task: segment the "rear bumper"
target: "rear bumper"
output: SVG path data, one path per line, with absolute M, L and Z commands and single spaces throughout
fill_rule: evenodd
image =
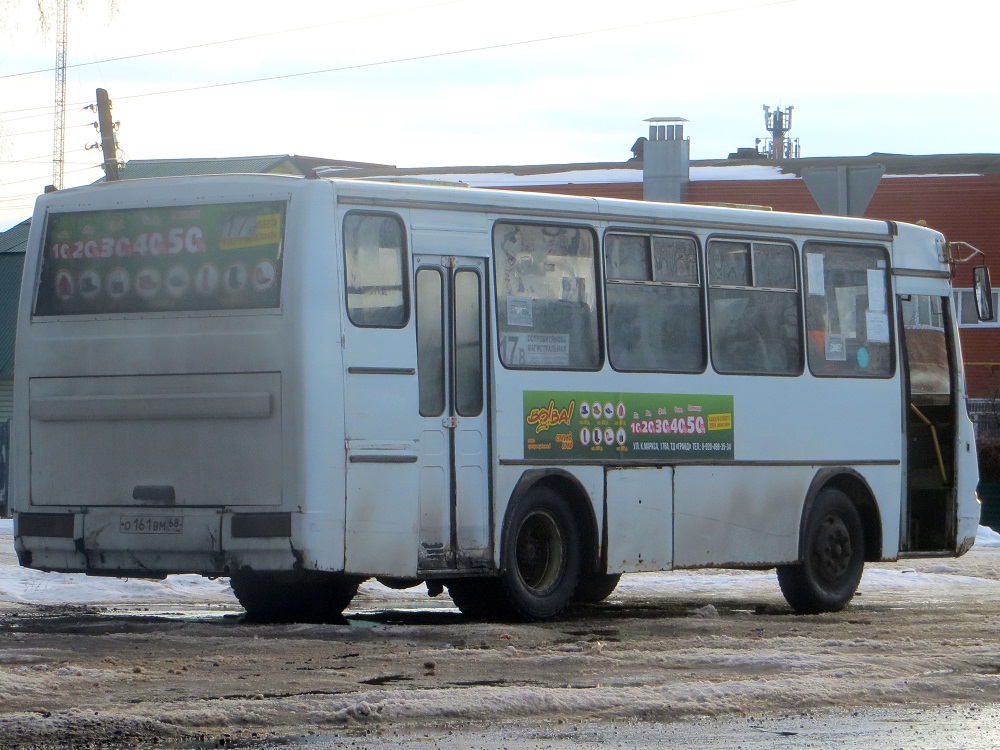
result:
M 172 574 L 191 573 L 209 576 L 224 576 L 244 568 L 275 571 L 301 569 L 306 564 L 302 553 L 295 549 L 291 536 L 293 513 L 242 514 L 214 509 L 202 509 L 105 507 L 97 509 L 68 509 L 64 512 L 20 513 L 15 515 L 15 546 L 21 565 L 45 571 L 123 577 L 161 578 Z

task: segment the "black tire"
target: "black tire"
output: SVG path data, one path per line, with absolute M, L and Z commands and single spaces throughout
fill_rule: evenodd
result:
M 844 608 L 854 596 L 862 576 L 864 564 L 864 531 L 858 511 L 848 496 L 840 490 L 828 488 L 821 491 L 809 512 L 802 539 L 802 559 L 800 564 L 779 566 L 777 570 L 778 583 L 786 600 L 799 614 L 813 614 L 838 611 Z
M 376 580 L 382 585 L 393 590 L 404 590 L 418 586 L 424 583 L 423 579 L 409 578 L 387 577 L 376 577 Z
M 491 620 L 504 619 L 507 612 L 506 601 L 500 588 L 499 581 L 494 578 L 464 578 L 451 580 L 445 583 L 449 594 L 455 604 L 465 617 L 475 620 Z
M 577 603 L 594 604 L 602 602 L 612 594 L 620 582 L 621 574 L 611 574 L 581 573 L 573 600 Z
M 315 623 L 335 623 L 343 621 L 342 613 L 356 594 L 362 579 L 335 573 L 291 571 L 285 572 L 264 572 L 242 571 L 233 575 L 230 580 L 231 586 L 237 598 L 246 611 L 248 621 L 264 623 L 285 623 L 292 622 Z
M 535 487 L 519 500 L 508 516 L 501 551 L 500 588 L 509 610 L 509 617 L 522 621 L 539 621 L 555 617 L 571 602 L 576 591 L 580 568 L 580 547 L 579 534 L 574 516 L 567 504 L 556 491 L 544 487 Z

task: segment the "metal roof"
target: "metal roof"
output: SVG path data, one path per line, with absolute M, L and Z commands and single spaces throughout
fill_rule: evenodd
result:
M 874 153 L 866 156 L 820 157 L 774 160 L 764 158 L 691 160 L 690 165 L 693 169 L 706 167 L 729 168 L 734 172 L 749 165 L 773 168 L 776 175 L 800 176 L 802 168 L 853 166 L 884 164 L 887 176 L 954 176 L 1000 174 L 1000 154 L 959 154 L 913 155 Z M 543 185 L 548 176 L 554 186 L 567 184 L 567 172 L 574 176 L 572 182 L 598 182 L 601 173 L 615 173 L 614 179 L 602 180 L 608 182 L 631 181 L 642 184 L 642 158 L 634 158 L 624 162 L 592 162 L 556 164 L 475 166 L 454 166 L 415 168 L 361 168 L 338 173 L 334 168 L 322 174 L 327 177 L 431 177 L 444 175 L 452 179 L 463 179 L 490 176 L 489 186 L 524 185 L 524 177 L 532 177 L 531 185 Z M 590 172 L 596 176 L 593 181 L 580 178 Z M 724 179 L 724 173 L 716 171 L 715 175 Z
M 25 252 L 30 226 L 30 218 L 13 227 L 4 232 L 0 232 L 0 254 L 5 253 L 23 253 Z
M 716 166 L 720 167 L 753 164 L 760 164 L 778 167 L 785 173 L 800 175 L 802 168 L 817 167 L 854 166 L 877 164 L 885 165 L 887 176 L 946 176 L 1000 174 L 1000 154 L 946 154 L 916 155 L 881 153 L 876 152 L 867 156 L 813 157 L 777 160 L 761 159 L 725 159 L 692 161 L 691 166 Z
M 281 155 L 211 158 L 129 160 L 119 172 L 121 179 L 135 179 L 159 177 L 240 173 L 268 173 L 305 175 L 315 168 L 328 167 L 340 169 L 393 169 L 391 165 L 285 154 Z

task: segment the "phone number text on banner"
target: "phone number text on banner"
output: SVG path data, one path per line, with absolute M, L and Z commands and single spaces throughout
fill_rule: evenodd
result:
M 523 395 L 523 416 L 524 457 L 534 459 L 584 459 L 593 461 L 666 460 L 732 460 L 734 456 L 734 408 L 732 395 L 652 394 L 593 392 L 525 391 Z

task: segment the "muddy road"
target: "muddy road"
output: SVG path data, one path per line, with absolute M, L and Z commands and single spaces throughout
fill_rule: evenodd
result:
M 652 725 L 705 716 L 745 722 L 754 717 L 858 707 L 988 706 L 1000 700 L 1000 549 L 977 549 L 959 560 L 929 560 L 871 566 L 851 607 L 838 614 L 796 617 L 784 603 L 772 573 L 697 572 L 628 576 L 605 604 L 574 608 L 556 622 L 528 625 L 477 623 L 465 621 L 445 595 L 431 600 L 418 589 L 397 593 L 368 582 L 346 613 L 345 623 L 334 625 L 264 625 L 244 623 L 239 605 L 229 596 L 202 603 L 156 601 L 79 605 L 0 603 L 0 747 L 219 747 L 323 737 L 324 747 L 476 732 L 477 727 L 541 728 L 562 737 L 585 736 L 589 727 Z

